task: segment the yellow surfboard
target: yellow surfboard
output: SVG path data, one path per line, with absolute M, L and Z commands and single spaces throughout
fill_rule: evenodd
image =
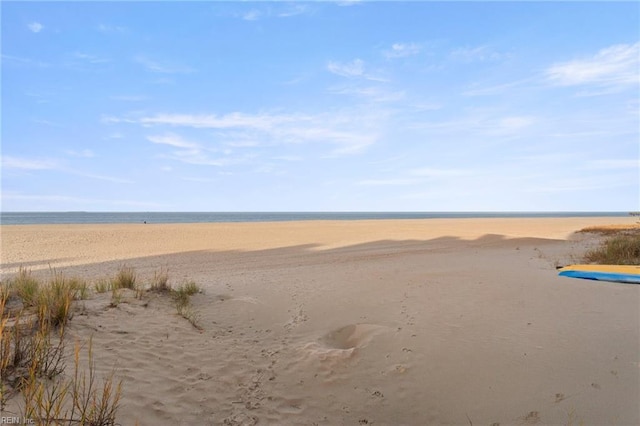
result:
M 626 283 L 640 284 L 640 265 L 570 265 L 559 269 L 559 275 L 568 277 Z

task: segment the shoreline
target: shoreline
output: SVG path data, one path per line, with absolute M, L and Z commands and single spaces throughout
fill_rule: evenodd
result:
M 358 220 L 400 220 L 409 219 L 512 218 L 564 218 L 609 217 L 617 218 L 630 216 L 631 212 L 616 211 L 610 212 L 565 211 L 563 212 L 543 211 L 521 212 L 500 211 L 454 212 L 441 211 L 429 212 L 339 212 L 277 212 L 272 212 L 0 212 L 0 223 L 11 226 L 16 225 L 80 224 L 127 224 L 152 223 L 156 224 L 223 223 L 249 223 L 307 221 Z

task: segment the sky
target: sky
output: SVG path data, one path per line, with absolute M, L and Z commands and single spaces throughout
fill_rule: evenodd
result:
M 356 1 L 313 2 L 1 2 L 1 108 L 1 211 L 640 211 L 640 2 L 378 2 Z

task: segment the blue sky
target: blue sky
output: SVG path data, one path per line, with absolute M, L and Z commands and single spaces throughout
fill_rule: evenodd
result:
M 633 2 L 448 2 L 282 2 L 99 2 L 2 2 L 2 211 L 630 211 L 640 209 L 639 147 L 640 111 L 640 4 Z

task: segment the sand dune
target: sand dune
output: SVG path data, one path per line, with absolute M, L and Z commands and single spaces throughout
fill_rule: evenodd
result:
M 192 278 L 206 290 L 192 299 L 203 330 L 199 330 L 177 315 L 166 298 L 152 295 L 144 304 L 129 295 L 117 308 L 109 308 L 109 295 L 95 295 L 70 322 L 69 339 L 86 340 L 91 335 L 100 371 L 106 373 L 115 366 L 124 383 L 124 398 L 119 417 L 120 424 L 161 425 L 315 425 L 426 425 L 611 424 L 640 425 L 640 286 L 594 282 L 558 277 L 554 266 L 569 263 L 597 241 L 596 237 L 572 232 L 588 225 L 634 222 L 626 218 L 572 218 L 564 219 L 472 219 L 448 220 L 268 223 L 263 224 L 2 226 L 2 269 L 7 277 L 20 265 L 28 265 L 44 277 L 50 264 L 69 274 L 94 278 L 112 274 L 126 260 L 146 279 L 159 267 L 168 266 L 173 283 Z

